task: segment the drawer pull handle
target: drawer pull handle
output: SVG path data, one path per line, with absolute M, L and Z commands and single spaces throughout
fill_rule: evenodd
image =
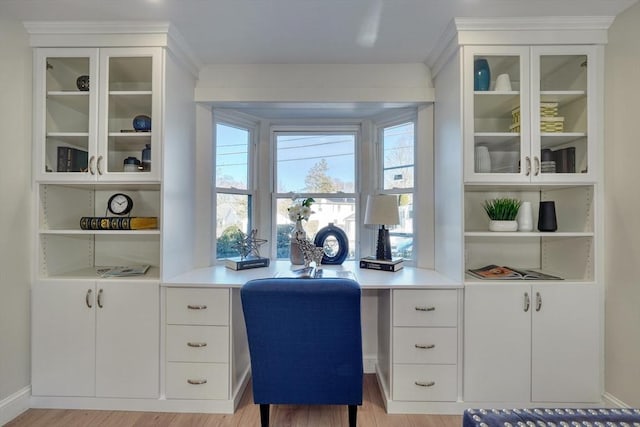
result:
M 202 385 L 207 383 L 207 380 L 205 379 L 196 380 L 192 379 L 187 379 L 187 382 L 192 385 Z
M 428 307 L 420 306 L 416 306 L 415 309 L 417 311 L 421 311 L 428 312 L 435 311 L 436 308 L 433 306 Z
M 85 301 L 86 305 L 88 308 L 92 308 L 93 305 L 92 304 L 90 301 L 91 293 L 92 295 L 92 290 L 90 289 L 88 289 L 85 297 Z
M 415 348 L 422 349 L 431 349 L 435 348 L 435 344 L 430 344 L 426 345 L 422 344 L 415 344 Z
M 187 346 L 192 347 L 198 348 L 202 347 L 206 347 L 207 345 L 207 343 L 205 342 L 189 342 L 188 341 Z
M 426 382 L 414 381 L 415 385 L 422 387 L 432 387 L 435 385 L 435 381 Z
M 193 305 L 189 304 L 188 306 L 187 304 L 187 308 L 191 310 L 203 310 L 207 309 L 207 306 L 205 305 Z

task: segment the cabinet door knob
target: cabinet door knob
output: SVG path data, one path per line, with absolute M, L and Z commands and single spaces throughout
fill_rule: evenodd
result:
M 96 163 L 97 169 L 99 175 L 103 175 L 102 165 L 103 155 L 99 156 Z
M 207 309 L 207 306 L 205 305 L 193 305 L 189 304 L 188 306 L 187 304 L 187 308 L 191 310 L 203 310 Z
M 541 294 L 538 292 L 536 292 L 536 312 L 539 312 L 541 309 L 542 305 L 542 301 Z
M 207 345 L 207 343 L 205 342 L 189 342 L 188 341 L 187 346 L 197 348 L 206 347 Z
M 525 168 L 526 172 L 525 171 L 526 176 L 530 176 L 531 172 L 531 160 L 529 156 L 526 156 L 525 158 L 526 170 Z
M 431 349 L 435 348 L 435 344 L 415 344 L 415 348 L 422 349 Z
M 99 308 L 103 308 L 103 300 L 102 302 L 103 289 L 101 289 L 98 291 L 97 302 Z
M 414 381 L 414 384 L 421 387 L 432 387 L 435 385 L 435 381 L 424 382 L 418 381 Z
M 524 312 L 528 312 L 528 311 L 530 307 L 530 300 L 529 293 L 527 292 L 525 292 L 524 297 L 524 306 L 523 308 Z
M 90 289 L 88 289 L 85 298 L 85 302 L 88 308 L 92 308 L 92 303 L 90 300 L 90 298 L 92 294 L 92 290 Z
M 540 172 L 540 161 L 538 157 L 536 155 L 534 158 L 534 176 L 538 176 Z
M 95 155 L 93 155 L 90 157 L 89 164 L 89 171 L 91 175 L 95 175 Z
M 187 379 L 187 381 L 189 384 L 196 385 L 202 385 L 207 383 L 207 380 L 205 379 L 201 379 L 195 380 L 197 379 Z
M 435 307 L 433 306 L 425 307 L 427 306 L 416 306 L 415 309 L 417 311 L 423 311 L 428 312 L 435 311 Z

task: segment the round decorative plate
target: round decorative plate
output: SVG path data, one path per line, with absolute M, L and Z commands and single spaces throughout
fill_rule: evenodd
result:
M 342 264 L 346 258 L 349 250 L 348 245 L 348 239 L 346 233 L 340 228 L 331 223 L 329 225 L 319 230 L 316 235 L 314 241 L 315 246 L 322 247 L 324 251 L 324 254 L 322 260 L 322 264 Z

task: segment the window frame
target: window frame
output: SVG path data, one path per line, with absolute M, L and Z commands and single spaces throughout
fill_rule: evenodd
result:
M 360 190 L 361 186 L 360 165 L 362 150 L 362 125 L 360 121 L 353 124 L 346 124 L 336 121 L 332 121 L 322 124 L 311 124 L 307 125 L 301 124 L 273 124 L 269 130 L 271 185 L 271 221 L 270 240 L 271 258 L 278 261 L 277 254 L 277 201 L 283 199 L 303 199 L 309 197 L 316 199 L 325 198 L 329 199 L 342 198 L 354 198 L 354 211 L 357 219 L 364 215 L 360 212 L 361 200 Z M 354 193 L 343 192 L 329 193 L 297 193 L 292 191 L 283 193 L 277 192 L 277 168 L 278 164 L 277 153 L 277 136 L 284 134 L 312 135 L 343 134 L 351 134 L 354 138 Z M 355 244 L 354 259 L 358 259 L 360 249 L 359 244 L 362 227 L 360 220 L 355 230 Z
M 382 194 L 395 195 L 410 194 L 412 197 L 412 202 L 414 210 L 413 218 L 415 219 L 415 209 L 417 194 L 417 163 L 416 163 L 418 148 L 418 116 L 417 111 L 407 111 L 400 114 L 390 114 L 381 119 L 374 122 L 376 169 L 376 183 L 373 194 Z M 384 135 L 385 129 L 405 124 L 410 122 L 413 124 L 413 160 L 412 164 L 414 173 L 413 186 L 409 188 L 401 188 L 395 187 L 388 189 L 384 189 Z M 419 245 L 419 239 L 415 227 L 415 221 L 413 221 L 413 230 L 411 234 L 407 233 L 395 232 L 391 228 L 389 232 L 390 236 L 407 237 L 412 237 L 412 245 L 414 249 Z M 416 262 L 417 257 L 415 252 L 412 252 L 412 257 L 404 260 L 411 264 Z
M 218 194 L 243 195 L 247 196 L 248 200 L 247 213 L 247 226 L 248 230 L 243 230 L 246 234 L 255 227 L 256 211 L 257 175 L 255 168 L 256 164 L 256 152 L 258 140 L 258 135 L 259 123 L 239 112 L 231 111 L 215 110 L 213 116 L 213 146 L 212 201 L 213 210 L 212 221 L 212 258 L 218 263 L 222 262 L 226 258 L 218 258 L 217 255 L 217 198 Z M 230 127 L 243 130 L 248 132 L 247 163 L 247 189 L 231 187 L 217 187 L 217 145 L 218 141 L 217 128 L 219 124 Z

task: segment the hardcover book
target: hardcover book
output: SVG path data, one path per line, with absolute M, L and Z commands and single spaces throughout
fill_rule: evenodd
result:
M 158 229 L 158 222 L 157 217 L 81 217 L 80 222 L 80 228 L 84 230 L 131 230 L 154 229 Z
M 270 259 L 262 257 L 248 257 L 244 258 L 238 257 L 230 258 L 225 260 L 225 266 L 230 269 L 235 270 L 243 270 L 252 268 L 267 267 L 269 266 Z
M 57 168 L 57 172 L 82 172 L 87 170 L 88 164 L 88 152 L 83 150 L 76 149 L 71 147 L 59 146 L 57 149 L 58 159 Z
M 359 264 L 360 268 L 370 269 L 374 270 L 394 272 L 401 270 L 403 267 L 403 259 L 401 258 L 389 260 L 378 260 L 374 257 L 365 257 L 360 260 Z

